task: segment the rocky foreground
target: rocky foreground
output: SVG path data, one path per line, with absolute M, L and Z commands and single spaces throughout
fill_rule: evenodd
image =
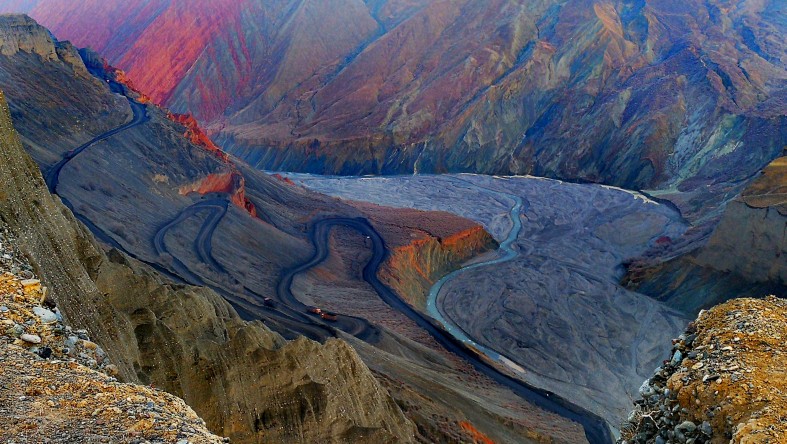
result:
M 208 432 L 204 421 L 180 399 L 167 393 L 142 385 L 119 383 L 115 377 L 117 370 L 100 347 L 89 339 L 85 330 L 73 330 L 64 323 L 59 311 L 47 296 L 47 290 L 34 275 L 31 267 L 15 247 L 15 241 L 0 221 L 0 442 L 9 443 L 108 442 L 220 443 L 226 441 Z
M 772 296 L 764 299 L 737 299 L 700 313 L 698 320 L 690 324 L 685 334 L 674 340 L 673 355 L 640 389 L 642 399 L 635 402 L 636 406 L 622 432 L 620 443 L 628 444 L 653 443 L 659 444 L 674 443 L 783 443 L 787 437 L 787 379 L 784 372 L 787 367 L 787 347 L 783 339 L 787 336 L 787 301 Z

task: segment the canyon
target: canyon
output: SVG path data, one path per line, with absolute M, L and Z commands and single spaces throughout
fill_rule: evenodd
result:
M 411 291 L 413 306 L 453 328 L 467 342 L 506 363 L 525 380 L 570 399 L 616 424 L 628 411 L 639 386 L 660 361 L 669 340 L 683 329 L 687 320 L 684 314 L 644 295 L 629 291 L 619 284 L 623 262 L 667 238 L 679 238 L 688 226 L 675 210 L 635 193 L 589 184 L 574 184 L 532 177 L 493 177 L 470 175 L 371 177 L 330 177 L 288 174 L 288 178 L 313 190 L 351 200 L 362 199 L 386 206 L 449 211 L 482 224 L 504 248 L 476 259 L 432 290 Z
M 735 199 L 787 147 L 787 50 L 779 1 L 541 0 L 524 4 L 515 1 L 335 0 L 328 2 L 289 0 L 280 2 L 151 0 L 146 2 L 35 0 L 0 2 L 0 11 L 26 12 L 75 45 L 92 47 L 126 72 L 128 79 L 146 92 L 150 99 L 200 123 L 209 137 L 223 149 L 259 169 L 347 175 L 465 172 L 491 174 L 528 174 L 571 181 L 602 183 L 640 191 L 674 204 L 693 227 L 684 236 L 632 260 L 631 286 L 661 300 L 691 288 L 702 292 L 689 304 L 675 300 L 675 306 L 690 311 L 744 293 L 783 292 L 784 279 L 753 280 L 728 267 L 733 276 L 714 289 L 707 257 L 689 273 L 674 272 L 679 257 L 696 254 L 707 244 L 729 205 L 739 207 Z
M 500 442 L 580 442 L 609 433 L 602 421 L 589 412 L 509 378 L 414 312 L 404 313 L 392 306 L 399 298 L 393 292 L 382 298 L 375 275 L 361 277 L 372 253 L 379 259 L 388 251 L 426 249 L 417 255 L 420 269 L 451 270 L 472 255 L 494 247 L 494 240 L 473 222 L 444 212 L 402 211 L 329 198 L 294 185 L 283 177 L 268 176 L 201 143 L 193 126 L 149 102 L 95 54 L 55 40 L 47 30 L 25 16 L 0 16 L 4 48 L 0 61 L 0 76 L 11 116 L 4 118 L 2 217 L 16 233 L 68 322 L 87 330 L 113 358 L 124 381 L 151 384 L 183 398 L 206 422 L 210 430 L 239 442 L 285 441 L 290 442 L 336 441 L 389 442 L 468 440 L 481 435 Z M 312 300 L 335 315 L 335 321 L 314 315 L 304 308 Z M 324 221 L 345 221 L 329 228 L 324 242 L 309 234 Z M 368 238 L 352 226 L 358 219 L 380 245 L 370 250 Z M 304 268 L 325 244 L 328 256 Z M 293 279 L 289 289 L 279 290 L 287 275 Z
M 784 14 L 778 0 L 535 0 L 439 0 L 123 1 L 0 0 L 0 225 L 8 226 L 70 327 L 86 330 L 111 358 L 121 382 L 156 387 L 184 400 L 215 434 L 240 442 L 495 442 L 608 443 L 623 433 L 630 444 L 650 433 L 707 440 L 712 433 L 698 426 L 685 434 L 680 423 L 654 431 L 636 415 L 646 405 L 685 403 L 685 393 L 672 400 L 659 378 L 668 371 L 693 378 L 669 353 L 688 352 L 698 312 L 737 297 L 787 296 L 787 53 Z M 677 416 L 720 431 L 725 425 L 698 410 Z M 722 305 L 714 314 L 742 304 L 781 310 L 778 298 L 761 303 L 746 300 Z

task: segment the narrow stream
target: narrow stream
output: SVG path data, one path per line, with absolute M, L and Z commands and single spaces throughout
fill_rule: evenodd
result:
M 435 283 L 430 290 L 427 301 L 427 314 L 443 325 L 444 329 L 457 339 L 478 350 L 492 360 L 501 363 L 518 374 L 523 374 L 524 370 L 510 359 L 491 349 L 475 342 L 458 326 L 449 321 L 438 306 L 437 299 L 445 284 L 467 271 L 479 268 L 507 262 L 512 260 L 519 256 L 519 252 L 514 249 L 514 245 L 522 229 L 521 214 L 524 204 L 523 199 L 519 196 L 480 186 L 468 181 L 463 181 L 471 186 L 482 190 L 486 193 L 492 193 L 509 198 L 515 202 L 509 213 L 512 224 L 506 239 L 501 243 L 498 251 L 503 254 L 498 257 L 489 261 L 479 262 L 463 267 L 448 274 Z

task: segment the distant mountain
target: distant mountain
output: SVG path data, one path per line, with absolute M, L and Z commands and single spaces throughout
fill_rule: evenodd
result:
M 391 173 L 463 171 L 490 173 L 527 173 L 606 182 L 633 188 L 689 191 L 708 188 L 717 196 L 740 191 L 740 183 L 777 156 L 787 140 L 787 48 L 783 39 L 787 26 L 780 0 L 749 0 L 505 1 L 349 0 L 215 1 L 149 0 L 145 2 L 41 0 L 24 3 L 31 14 L 60 37 L 104 53 L 157 101 L 179 112 L 192 112 L 225 147 L 262 168 L 341 173 Z

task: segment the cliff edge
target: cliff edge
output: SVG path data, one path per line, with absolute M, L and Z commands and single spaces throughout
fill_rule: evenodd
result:
M 208 432 L 203 420 L 179 398 L 147 386 L 117 382 L 117 370 L 101 347 L 91 341 L 84 330 L 75 330 L 64 324 L 59 310 L 48 297 L 48 291 L 35 276 L 30 265 L 16 247 L 17 242 L 0 220 L 0 442 L 17 443 L 49 442 L 53 443 L 86 442 L 169 442 L 181 444 L 217 444 L 227 441 Z

